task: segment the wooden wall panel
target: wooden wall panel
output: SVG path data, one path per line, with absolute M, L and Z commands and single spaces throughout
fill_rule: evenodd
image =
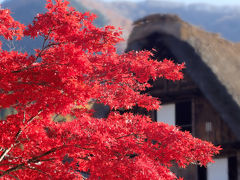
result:
M 194 115 L 195 123 L 194 121 L 195 126 L 194 128 L 195 136 L 200 138 L 206 140 L 213 142 L 215 144 L 221 144 L 232 143 L 236 142 L 236 139 L 231 131 L 227 125 L 221 118 L 219 115 L 210 104 L 204 97 L 197 97 L 193 99 L 194 107 Z

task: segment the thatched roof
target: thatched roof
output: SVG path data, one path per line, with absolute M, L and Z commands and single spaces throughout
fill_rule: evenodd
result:
M 155 33 L 165 37 L 164 42 L 165 46 L 168 47 L 177 59 L 186 63 L 187 67 L 187 72 L 213 106 L 219 113 L 224 121 L 225 121 L 240 140 L 240 44 L 230 42 L 222 38 L 217 34 L 207 32 L 198 27 L 189 24 L 183 21 L 178 17 L 174 15 L 163 15 L 157 14 L 155 15 L 151 15 L 139 20 L 134 23 L 134 28 L 128 40 L 128 46 L 127 51 L 132 50 L 141 50 L 141 45 L 148 36 Z

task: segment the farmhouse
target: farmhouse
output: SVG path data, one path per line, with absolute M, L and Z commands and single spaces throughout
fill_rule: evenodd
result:
M 198 27 L 193 26 L 185 22 L 175 15 L 167 15 L 155 14 L 143 18 L 134 22 L 134 27 L 128 41 L 128 46 L 126 51 L 134 50 L 138 51 L 146 49 L 148 50 L 157 49 L 153 56 L 160 61 L 166 58 L 174 60 L 177 63 L 185 62 L 186 66 L 184 73 L 185 78 L 183 80 L 176 82 L 160 79 L 152 83 L 153 87 L 148 90 L 150 94 L 161 99 L 162 103 L 161 111 L 151 112 L 151 116 L 154 121 L 163 121 L 169 124 L 180 126 L 184 130 L 188 130 L 196 137 L 212 142 L 216 145 L 221 145 L 224 149 L 219 156 L 215 157 L 215 164 L 211 164 L 206 168 L 194 165 L 186 169 L 176 169 L 178 175 L 188 180 L 235 180 L 240 179 L 240 44 L 230 42 L 222 38 L 217 34 L 207 32 Z

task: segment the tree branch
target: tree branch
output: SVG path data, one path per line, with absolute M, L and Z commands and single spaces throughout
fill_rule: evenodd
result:
M 40 158 L 50 154 L 58 150 L 59 149 L 63 148 L 63 146 L 59 147 L 57 147 L 50 150 L 38 156 L 34 157 L 33 158 L 28 160 L 26 164 L 39 162 L 41 160 L 39 160 Z M 4 171 L 1 175 L 0 173 L 0 178 L 6 175 L 9 175 L 9 173 L 16 171 L 25 167 L 26 167 L 24 163 L 17 165 L 11 168 L 6 171 Z M 27 168 L 29 168 L 28 166 Z
M 11 152 L 11 150 L 14 146 L 14 145 L 13 143 L 10 147 L 4 150 L 0 157 L 0 163 L 9 152 L 10 150 Z
M 8 170 L 3 172 L 0 176 L 0 178 L 1 178 L 6 175 L 10 175 L 10 173 L 18 170 L 24 167 L 25 165 L 24 164 L 20 164 L 20 165 L 15 166 L 12 168 L 8 169 Z
M 20 129 L 15 136 L 15 143 L 14 143 L 8 148 L 3 151 L 0 157 L 0 162 L 3 160 L 6 155 L 10 152 L 12 148 L 16 146 L 18 144 L 17 141 L 23 131 L 27 126 L 27 125 L 33 121 L 42 111 L 41 109 L 36 115 L 31 117 L 27 122 L 25 126 L 24 125 L 23 129 Z

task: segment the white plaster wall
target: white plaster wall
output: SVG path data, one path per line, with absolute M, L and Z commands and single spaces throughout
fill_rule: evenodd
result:
M 226 158 L 221 158 L 217 159 L 214 159 L 215 163 L 212 163 L 207 166 L 207 180 L 229 180 L 228 175 L 228 159 Z
M 161 105 L 160 111 L 159 109 L 157 112 L 157 122 L 162 122 L 166 123 L 170 125 L 175 125 L 176 120 L 174 119 L 176 119 L 175 116 L 175 104 L 167 104 L 165 105 Z

